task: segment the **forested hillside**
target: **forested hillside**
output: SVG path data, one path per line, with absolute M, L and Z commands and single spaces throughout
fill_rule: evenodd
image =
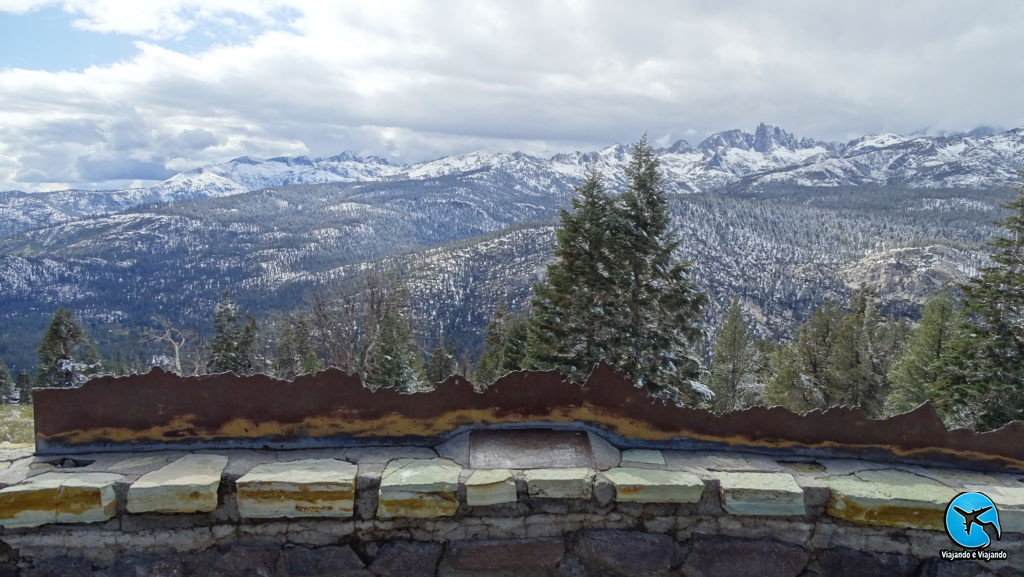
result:
M 155 313 L 207 333 L 214 305 L 224 289 L 233 291 L 241 304 L 262 317 L 301 306 L 312 288 L 360 270 L 360 264 L 384 259 L 407 270 L 418 331 L 427 347 L 438 331 L 448 333 L 456 346 L 477 350 L 481 331 L 500 295 L 507 295 L 514 308 L 523 304 L 552 254 L 554 215 L 568 203 L 569 195 L 542 195 L 499 187 L 470 173 L 415 182 L 295 185 L 219 198 L 190 200 L 74 222 L 24 233 L 0 241 L 0 312 L 5 320 L 0 338 L 0 357 L 18 368 L 34 363 L 34 344 L 56 305 L 71 307 L 92 328 L 103 354 L 137 354 L 142 362 L 155 348 L 139 342 L 137 335 Z M 669 199 L 674 221 L 681 233 L 680 256 L 692 260 L 697 281 L 710 295 L 708 326 L 715 326 L 734 294 L 744 299 L 762 335 L 785 336 L 819 303 L 845 300 L 850 285 L 884 275 L 874 272 L 899 260 L 900 277 L 939 275 L 948 270 L 961 279 L 985 262 L 981 244 L 994 233 L 1000 205 L 1011 197 L 1010 191 L 873 189 L 872 188 L 800 189 L 754 195 L 676 194 Z M 926 290 L 882 290 L 901 313 L 913 315 Z M 905 247 L 920 247 L 919 251 L 889 252 Z

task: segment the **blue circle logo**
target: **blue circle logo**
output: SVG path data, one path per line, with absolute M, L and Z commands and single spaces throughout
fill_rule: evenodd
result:
M 967 549 L 980 549 L 988 547 L 994 539 L 1001 540 L 1001 528 L 999 522 L 998 512 L 992 500 L 984 494 L 975 492 L 965 492 L 959 494 L 948 504 L 945 515 L 945 529 L 950 538 L 958 545 Z

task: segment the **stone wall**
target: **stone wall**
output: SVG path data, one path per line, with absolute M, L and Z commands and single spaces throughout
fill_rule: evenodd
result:
M 847 459 L 815 459 L 746 453 L 620 449 L 592 434 L 593 466 L 516 469 L 472 469 L 468 437 L 463 435 L 436 446 L 267 451 L 124 453 L 36 457 L 28 451 L 0 451 L 0 577 L 157 576 L 488 576 L 492 575 L 627 576 L 989 576 L 1024 576 L 1024 483 L 1020 474 L 968 471 Z M 948 501 L 964 490 L 985 491 L 999 506 L 1003 534 L 989 549 L 1007 552 L 1008 559 L 985 562 L 941 560 L 939 551 L 955 549 L 942 527 Z

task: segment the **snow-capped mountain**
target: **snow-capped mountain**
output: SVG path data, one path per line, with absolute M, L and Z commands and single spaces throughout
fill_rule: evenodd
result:
M 667 188 L 673 193 L 707 192 L 730 188 L 751 192 L 766 187 L 895 185 L 910 188 L 946 188 L 950 187 L 995 188 L 1010 186 L 1017 182 L 1016 171 L 1024 167 L 1024 129 L 993 133 L 982 131 L 960 136 L 906 138 L 892 133 L 869 135 L 844 143 L 828 143 L 797 137 L 782 128 L 761 123 L 752 134 L 737 129 L 712 134 L 695 146 L 682 139 L 658 151 Z M 282 157 L 264 160 L 246 157 L 176 175 L 153 188 L 161 198 L 172 199 L 222 195 L 289 184 L 367 181 L 402 179 L 414 180 L 474 172 L 519 180 L 528 188 L 544 183 L 574 186 L 591 167 L 605 174 L 613 188 L 621 185 L 622 166 L 630 160 L 629 148 L 618 143 L 598 151 L 565 153 L 545 159 L 523 153 L 492 153 L 480 150 L 409 165 L 395 165 L 376 157 L 360 157 L 347 152 L 330 158 Z
M 869 135 L 843 143 L 828 143 L 797 137 L 782 128 L 761 123 L 752 134 L 737 129 L 712 134 L 694 147 L 683 139 L 657 151 L 669 193 L 720 192 L 756 193 L 768 189 L 815 187 L 897 186 L 904 188 L 1007 188 L 1019 182 L 1018 170 L 1024 169 L 1024 129 L 997 132 L 987 129 L 956 136 L 906 138 L 892 133 Z M 373 156 L 362 157 L 348 152 L 327 158 L 283 157 L 264 159 L 245 157 L 180 173 L 148 189 L 86 193 L 79 191 L 31 194 L 14 192 L 0 194 L 0 236 L 71 219 L 119 210 L 135 204 L 232 195 L 281 185 L 393 180 L 419 180 L 472 173 L 475 180 L 490 180 L 494 185 L 539 194 L 567 195 L 591 167 L 606 175 L 610 188 L 621 189 L 624 184 L 622 167 L 630 160 L 629 147 L 617 143 L 598 151 L 565 153 L 543 158 L 521 153 L 468 152 L 410 165 L 397 165 Z
M 151 188 L 162 201 L 171 201 L 186 198 L 211 197 L 223 196 L 282 185 L 339 182 L 370 181 L 398 175 L 402 172 L 401 168 L 374 156 L 362 157 L 346 152 L 332 157 L 311 159 L 306 156 L 259 159 L 246 156 L 234 159 L 226 163 L 204 167 L 177 174 Z

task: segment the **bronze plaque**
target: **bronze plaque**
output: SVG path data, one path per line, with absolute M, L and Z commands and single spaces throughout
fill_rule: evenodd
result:
M 509 430 L 478 430 L 470 433 L 470 464 L 472 469 L 486 469 L 509 468 L 514 469 L 595 467 L 594 457 L 588 436 L 584 432 L 563 430 L 535 429 L 513 429 Z

